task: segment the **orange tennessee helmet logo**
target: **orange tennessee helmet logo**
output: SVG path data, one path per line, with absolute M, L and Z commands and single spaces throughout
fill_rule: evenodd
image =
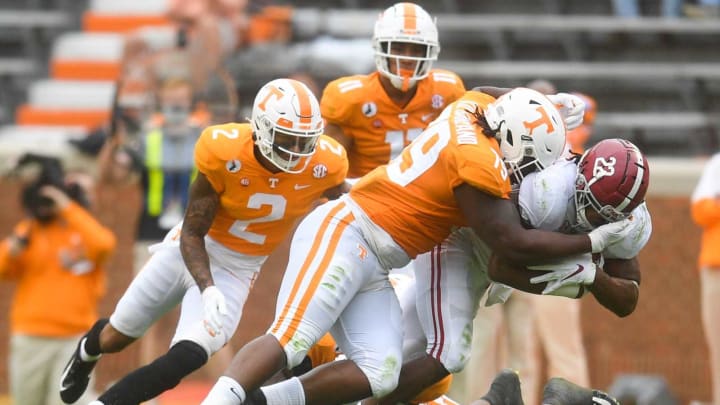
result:
M 549 133 L 554 131 L 554 127 L 551 120 L 546 110 L 541 106 L 536 109 L 542 116 L 536 120 L 531 122 L 523 121 L 525 128 L 528 129 L 530 136 L 534 130 L 534 129 L 542 125 L 547 125 L 547 132 Z

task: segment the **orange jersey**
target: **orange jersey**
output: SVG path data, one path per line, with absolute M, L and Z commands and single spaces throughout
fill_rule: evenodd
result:
M 477 109 L 481 110 L 495 98 L 483 93 L 470 91 L 442 112 L 442 116 L 429 127 L 396 158 L 387 165 L 379 167 L 363 178 L 352 188 L 350 195 L 364 210 L 373 221 L 382 228 L 413 258 L 418 254 L 429 250 L 448 236 L 453 226 L 465 226 L 465 220 L 455 200 L 453 189 L 465 182 L 481 191 L 499 198 L 509 198 L 510 185 L 497 140 L 483 134 L 472 113 Z
M 400 107 L 391 100 L 381 85 L 378 71 L 368 75 L 351 76 L 338 79 L 328 84 L 323 93 L 321 104 L 322 115 L 328 123 L 340 126 L 345 135 L 353 139 L 354 145 L 348 153 L 350 165 L 348 176 L 352 178 L 361 177 L 380 165 L 385 164 L 395 157 L 435 119 L 445 107 L 463 95 L 465 90 L 462 80 L 453 72 L 435 69 L 430 71 L 429 76 L 417 83 L 417 93 L 405 107 Z
M 116 239 L 112 231 L 101 224 L 87 211 L 75 203 L 71 203 L 61 211 L 58 219 L 42 226 L 35 220 L 24 220 L 15 227 L 15 235 L 29 235 L 29 245 L 17 256 L 11 256 L 7 239 L 0 243 L 0 279 L 18 280 L 10 314 L 10 327 L 13 333 L 37 336 L 65 338 L 83 333 L 98 319 L 98 303 L 105 291 L 105 263 L 115 248 Z
M 208 127 L 204 130 L 195 147 L 195 165 L 208 179 L 220 196 L 220 205 L 208 234 L 212 238 L 230 249 L 249 255 L 268 255 L 285 238 L 297 219 L 305 214 L 311 209 L 314 202 L 322 197 L 325 191 L 342 183 L 347 173 L 348 164 L 345 151 L 336 141 L 324 135 L 319 138 L 316 151 L 303 173 L 295 174 L 283 172 L 271 173 L 258 162 L 253 153 L 254 144 L 251 125 L 244 123 L 230 123 Z

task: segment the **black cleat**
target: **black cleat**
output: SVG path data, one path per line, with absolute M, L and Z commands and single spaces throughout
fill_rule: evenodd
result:
M 504 369 L 496 375 L 487 394 L 482 398 L 493 405 L 524 405 L 521 393 L 520 380 L 517 372 L 510 369 Z
M 552 378 L 546 385 L 543 392 L 543 405 L 619 405 L 618 401 L 607 394 L 601 391 L 584 388 L 561 378 Z
M 63 402 L 67 404 L 75 403 L 83 394 L 86 390 L 88 386 L 91 372 L 96 365 L 97 361 L 86 362 L 80 359 L 80 348 L 85 342 L 87 338 L 83 337 L 77 347 L 76 350 L 64 369 L 62 374 L 60 386 L 60 396 Z

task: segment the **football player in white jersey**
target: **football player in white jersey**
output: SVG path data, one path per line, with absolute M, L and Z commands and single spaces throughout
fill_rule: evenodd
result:
M 571 233 L 585 233 L 603 224 L 632 217 L 631 225 L 622 239 L 604 249 L 594 262 L 591 254 L 575 256 L 541 266 L 520 268 L 491 255 L 491 249 L 468 228 L 460 228 L 430 252 L 418 256 L 415 261 L 415 272 L 418 316 L 427 340 L 427 355 L 404 363 L 397 390 L 379 402 L 390 404 L 409 398 L 448 374 L 461 371 L 469 357 L 473 319 L 482 296 L 489 287 L 489 302 L 503 302 L 512 290 L 499 282 L 491 286 L 491 279 L 531 293 L 560 295 L 575 298 L 580 297 L 587 287 L 601 304 L 619 316 L 625 316 L 633 311 L 637 302 L 640 274 L 636 256 L 649 239 L 652 228 L 649 212 L 643 201 L 649 182 L 648 162 L 634 144 L 624 140 L 612 139 L 602 141 L 579 158 L 558 161 L 542 171 L 527 174 L 520 184 L 518 202 L 521 217 L 527 227 Z

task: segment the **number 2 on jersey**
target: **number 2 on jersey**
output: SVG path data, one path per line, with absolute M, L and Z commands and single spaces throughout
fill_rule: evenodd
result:
M 282 218 L 285 213 L 287 202 L 284 196 L 280 195 L 261 193 L 257 193 L 250 196 L 247 207 L 253 209 L 259 209 L 265 206 L 271 206 L 271 211 L 268 215 L 250 220 L 236 220 L 232 225 L 228 231 L 234 236 L 255 244 L 263 244 L 267 236 L 256 233 L 247 231 L 247 227 L 252 224 L 257 223 L 273 221 Z

